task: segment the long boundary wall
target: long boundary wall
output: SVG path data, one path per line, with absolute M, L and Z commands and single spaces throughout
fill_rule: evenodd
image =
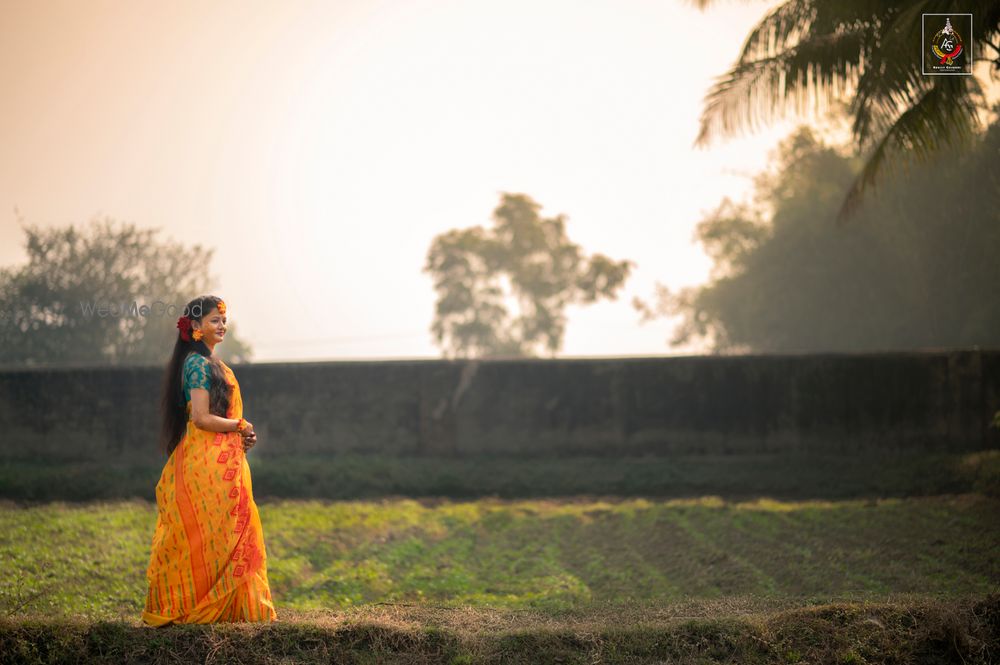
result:
M 1000 349 L 905 353 L 656 357 L 609 359 L 352 361 L 234 365 L 244 396 L 246 416 L 256 424 L 260 442 L 254 454 L 269 456 L 355 452 L 415 455 L 598 455 L 804 451 L 849 452 L 875 448 L 961 451 L 1000 447 L 1000 431 L 990 427 L 993 413 L 1000 409 Z M 94 459 L 155 457 L 161 367 L 0 369 L 0 459 Z

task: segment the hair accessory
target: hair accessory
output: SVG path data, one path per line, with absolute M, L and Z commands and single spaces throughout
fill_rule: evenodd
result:
M 217 308 L 218 310 L 221 315 L 225 315 L 226 313 L 226 305 L 224 301 L 220 300 L 218 301 Z
M 203 331 L 199 329 L 196 329 L 191 332 L 191 337 L 192 337 L 194 341 L 199 341 L 202 339 L 203 335 Z
M 185 341 L 192 341 L 191 331 L 192 327 L 190 317 L 186 316 L 179 317 L 176 326 L 179 329 L 181 338 Z

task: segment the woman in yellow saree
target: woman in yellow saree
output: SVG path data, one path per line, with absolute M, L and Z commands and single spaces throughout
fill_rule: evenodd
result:
M 156 487 L 158 514 L 147 575 L 148 593 L 142 620 L 149 625 L 243 621 L 261 622 L 278 620 L 267 580 L 265 546 L 258 510 L 253 498 L 250 471 L 244 452 L 257 442 L 252 425 L 244 419 L 240 389 L 232 370 L 212 353 L 226 332 L 226 303 L 211 295 L 193 299 L 178 322 L 178 339 L 164 379 L 162 448 L 169 456 Z

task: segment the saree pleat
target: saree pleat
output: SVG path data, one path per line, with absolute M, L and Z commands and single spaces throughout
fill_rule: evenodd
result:
M 148 625 L 161 626 L 173 623 L 200 623 L 244 621 L 263 622 L 277 619 L 267 577 L 265 545 L 257 506 L 253 498 L 251 477 L 240 435 L 235 432 L 219 433 L 198 429 L 190 419 L 191 405 L 187 402 L 188 420 L 186 432 L 167 460 L 156 487 L 158 513 L 147 574 L 148 592 L 142 619 Z M 227 418 L 241 418 L 243 406 L 238 384 L 231 370 L 222 364 L 233 393 Z

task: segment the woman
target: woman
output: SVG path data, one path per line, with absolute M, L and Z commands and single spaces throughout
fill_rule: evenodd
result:
M 277 619 L 266 574 L 266 555 L 258 510 L 253 498 L 250 471 L 244 452 L 257 443 L 252 424 L 244 419 L 240 388 L 232 371 L 213 352 L 226 333 L 226 304 L 214 295 L 192 299 L 177 323 L 179 334 L 163 380 L 161 448 L 169 456 L 156 487 L 158 515 L 147 576 L 149 585 L 143 622 L 156 627 L 174 623 L 206 623 L 222 621 L 273 621 Z

